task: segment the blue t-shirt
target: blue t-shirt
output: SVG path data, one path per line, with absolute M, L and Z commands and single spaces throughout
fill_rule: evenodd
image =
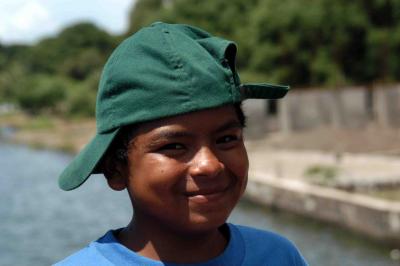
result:
M 227 246 L 223 253 L 217 257 L 206 262 L 191 264 L 179 264 L 169 263 L 153 260 L 142 256 L 127 248 L 118 242 L 114 235 L 113 231 L 109 231 L 102 237 L 85 248 L 56 264 L 54 266 L 113 266 L 115 265 L 122 266 L 132 265 L 145 266 L 225 266 L 301 266 L 308 265 L 295 246 L 288 240 L 274 233 L 243 226 L 228 224 L 230 238 Z

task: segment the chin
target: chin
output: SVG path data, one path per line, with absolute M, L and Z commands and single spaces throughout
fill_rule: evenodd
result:
M 214 213 L 213 215 L 207 214 L 209 215 L 199 214 L 192 214 L 189 216 L 187 221 L 184 227 L 185 227 L 185 231 L 189 231 L 193 233 L 200 233 L 210 231 L 217 229 L 222 225 L 225 223 L 229 216 L 230 212 L 231 211 L 228 212 L 220 213 Z

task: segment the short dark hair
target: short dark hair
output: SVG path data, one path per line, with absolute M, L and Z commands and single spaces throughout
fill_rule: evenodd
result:
M 122 128 L 121 130 L 115 138 L 110 146 L 107 150 L 100 163 L 98 168 L 96 168 L 100 170 L 98 172 L 106 173 L 110 171 L 110 169 L 106 169 L 104 162 L 108 158 L 115 162 L 115 163 L 119 163 L 126 164 L 128 159 L 129 144 L 133 137 L 136 128 L 138 124 L 131 124 L 133 125 L 128 125 Z M 244 128 L 246 125 L 246 118 L 243 111 L 241 102 L 234 104 L 234 108 L 236 113 L 239 120 L 240 125 Z

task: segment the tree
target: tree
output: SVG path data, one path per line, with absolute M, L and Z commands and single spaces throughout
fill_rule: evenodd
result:
M 400 66 L 398 56 L 400 49 L 398 29 L 400 28 L 400 0 L 356 0 L 352 1 L 338 0 L 334 1 L 324 0 L 236 0 L 229 1 L 219 0 L 155 0 L 149 1 L 139 0 L 132 12 L 130 28 L 135 30 L 155 20 L 161 20 L 174 23 L 186 23 L 201 27 L 212 33 L 236 41 L 239 46 L 237 64 L 248 76 L 301 86 L 327 85 L 335 87 L 350 83 L 366 83 L 382 80 L 399 80 Z
M 82 64 L 81 57 L 84 60 L 89 58 L 91 64 L 94 64 L 94 68 L 96 68 L 103 64 L 108 56 L 115 47 L 116 45 L 116 38 L 113 37 L 93 24 L 89 23 L 79 23 L 66 28 L 62 31 L 56 37 L 44 39 L 36 45 L 31 48 L 27 61 L 31 72 L 53 74 L 57 72 L 63 72 L 67 66 L 65 66 L 65 62 L 77 60 L 81 62 L 77 63 L 77 68 L 82 67 Z M 82 79 L 82 73 L 74 75 L 73 70 L 69 69 L 70 73 L 72 77 L 77 77 L 78 79 Z M 93 52 L 87 52 L 86 49 L 91 49 Z M 70 66 L 74 64 L 71 62 Z M 83 72 L 78 70 L 77 70 L 77 72 Z M 93 58 L 97 56 L 97 59 Z
M 141 28 L 150 24 L 151 23 L 160 19 L 163 8 L 166 1 L 160 0 L 137 0 L 136 4 L 135 4 L 131 10 L 129 18 L 129 25 L 127 35 L 134 33 Z
M 67 90 L 65 81 L 59 78 L 49 76 L 41 75 L 36 75 L 34 76 L 28 77 L 18 82 L 16 95 L 16 100 L 20 107 L 26 111 L 32 114 L 36 114 L 44 112 L 55 112 L 59 111 L 59 105 L 64 98 Z

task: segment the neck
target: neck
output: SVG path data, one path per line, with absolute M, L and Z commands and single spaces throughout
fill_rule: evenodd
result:
M 137 253 L 145 257 L 155 260 L 174 263 L 193 263 L 206 261 L 216 257 L 222 253 L 227 244 L 227 237 L 217 228 L 199 233 L 193 234 L 188 234 L 180 233 L 158 225 L 150 225 L 147 218 L 145 224 L 141 223 L 139 219 L 133 219 L 129 225 L 122 230 L 118 236 L 120 243 Z

